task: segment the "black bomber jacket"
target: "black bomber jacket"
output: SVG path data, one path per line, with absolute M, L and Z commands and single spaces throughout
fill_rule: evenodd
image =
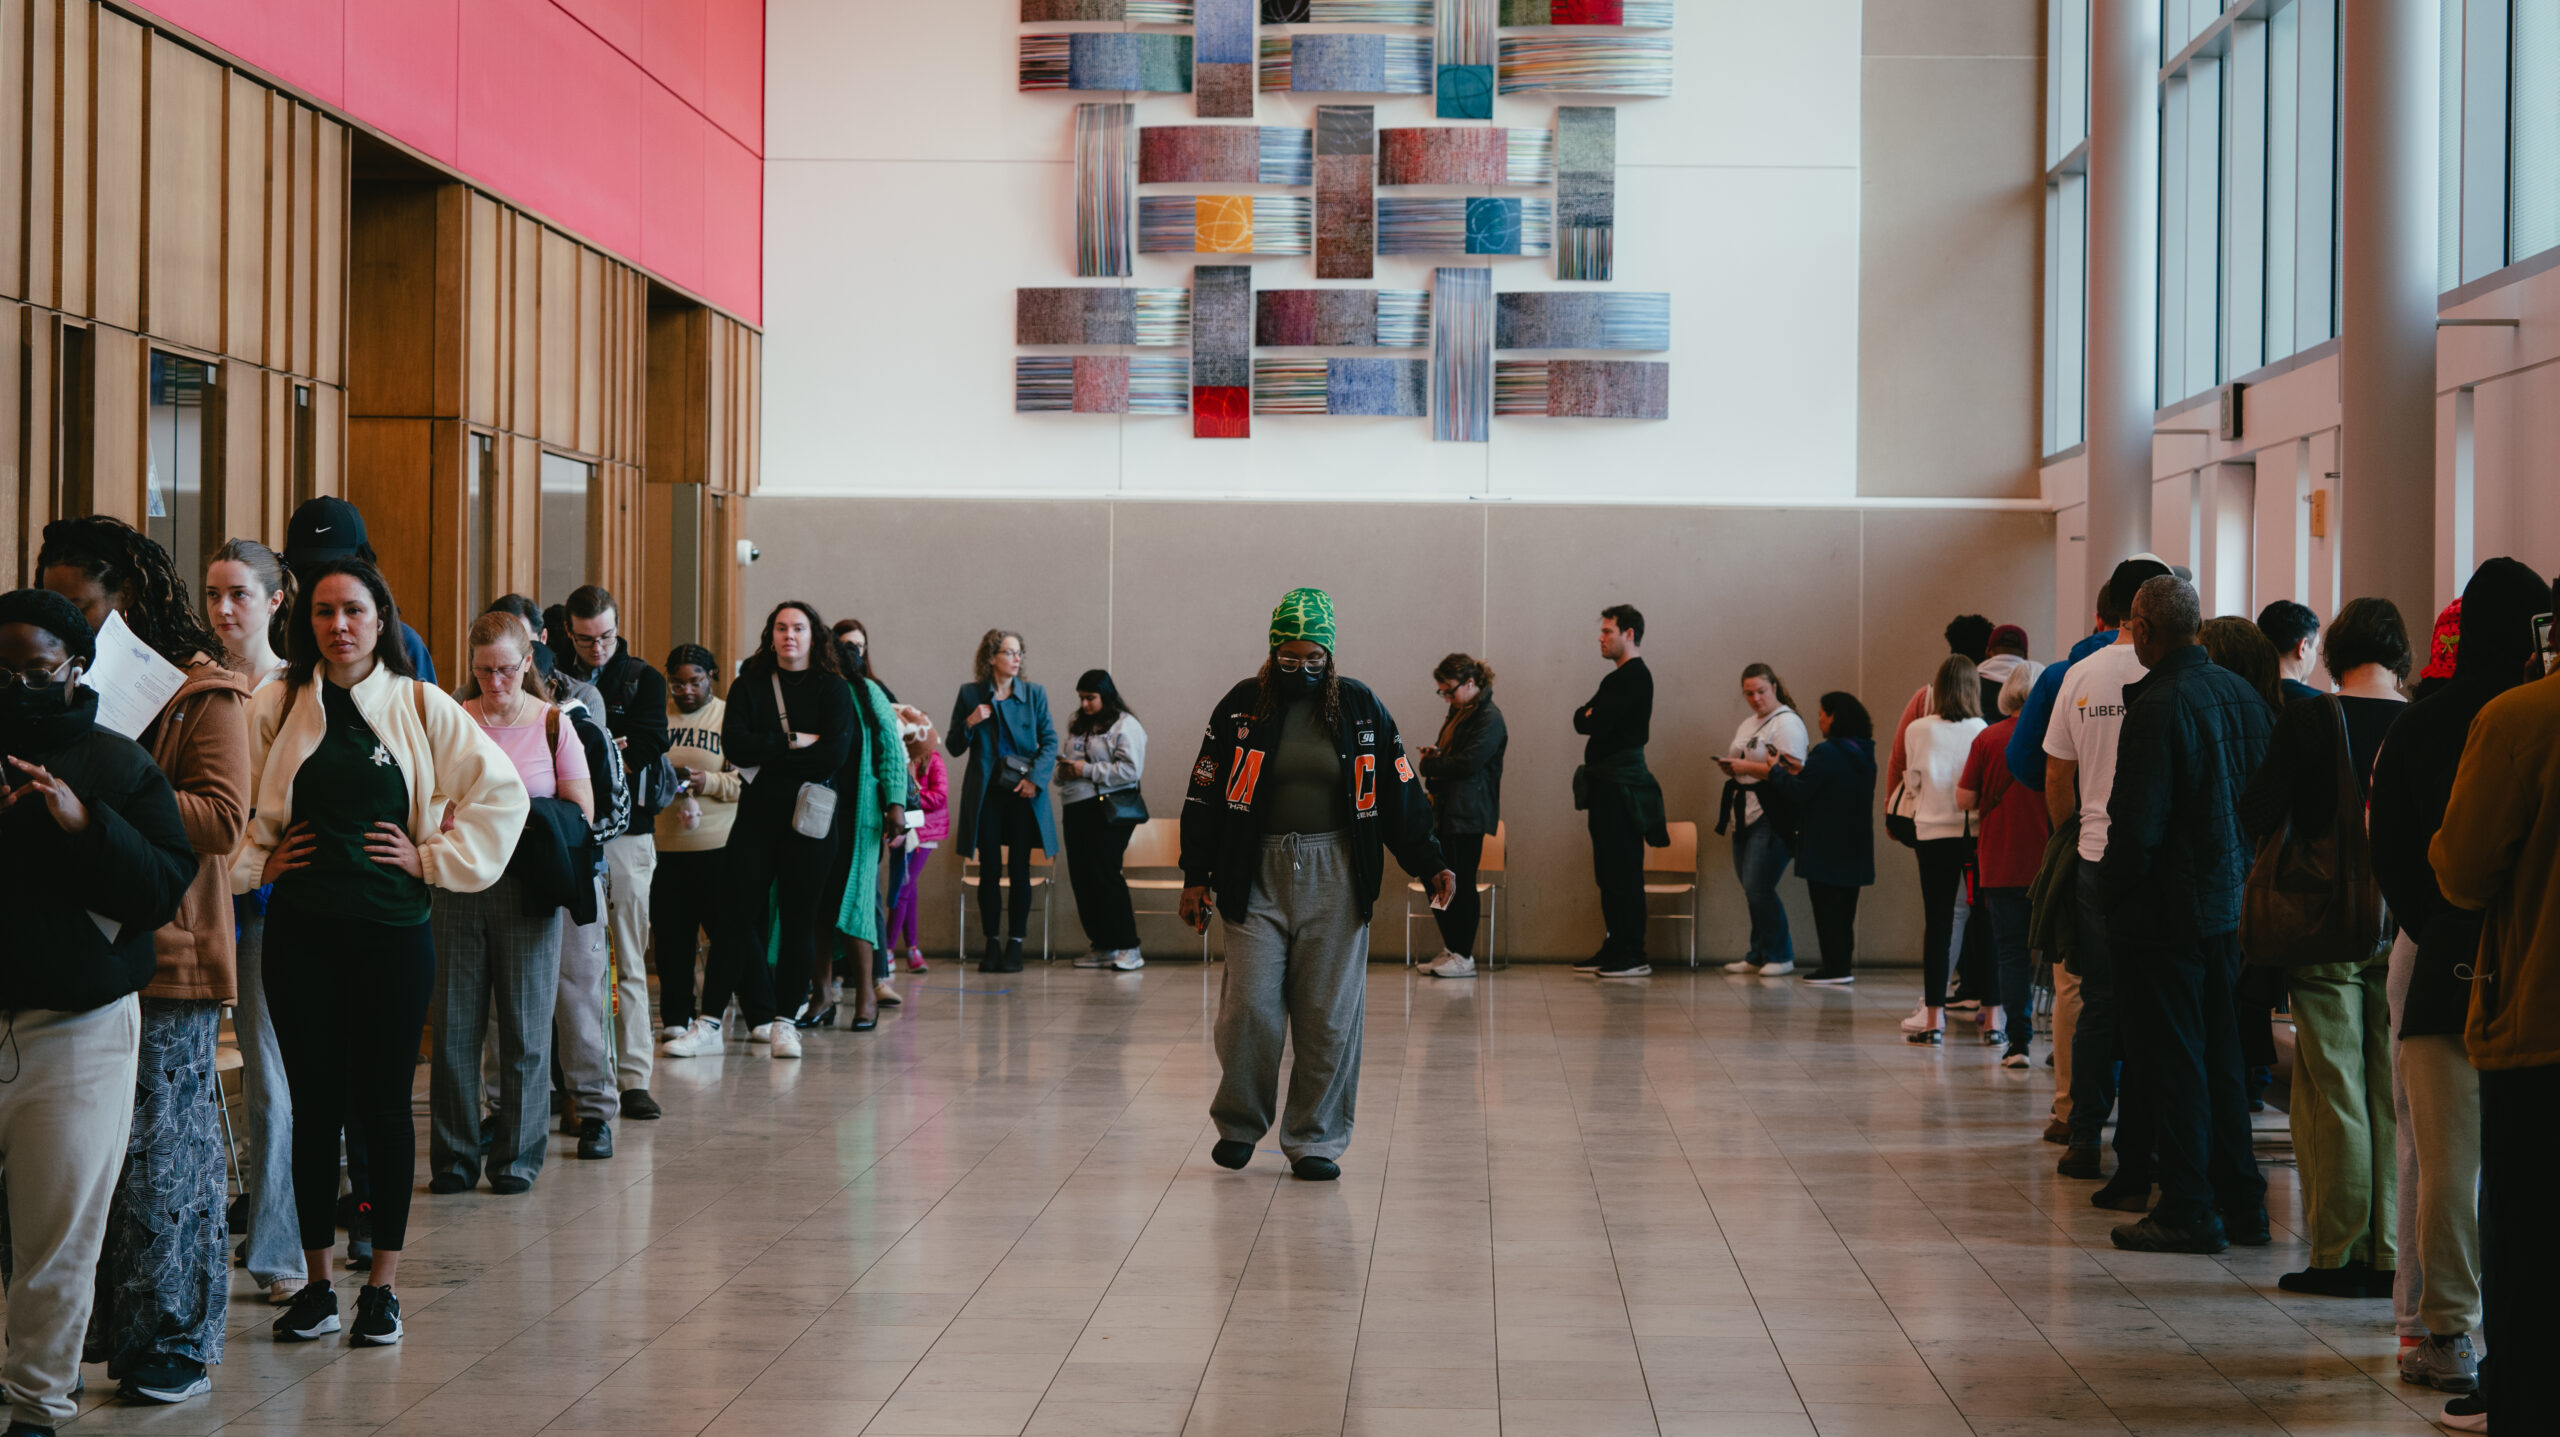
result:
M 1181 866 L 1187 886 L 1213 888 L 1220 915 L 1240 922 L 1250 903 L 1262 838 L 1260 776 L 1279 737 L 1279 721 L 1256 722 L 1259 679 L 1248 679 L 1232 688 L 1213 711 L 1191 776 L 1181 819 Z M 1339 679 L 1342 728 L 1335 736 L 1352 817 L 1348 837 L 1361 917 L 1370 917 L 1383 882 L 1385 851 L 1391 847 L 1404 870 L 1426 880 L 1448 868 L 1433 832 L 1433 811 L 1390 715 L 1365 684 Z

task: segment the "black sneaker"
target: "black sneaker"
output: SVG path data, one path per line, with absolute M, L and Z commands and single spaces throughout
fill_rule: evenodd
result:
M 590 1118 L 583 1120 L 580 1126 L 577 1153 L 582 1160 L 610 1159 L 614 1152 L 611 1124 L 603 1119 Z
M 2148 1212 L 2151 1207 L 2151 1184 L 2147 1181 L 2127 1180 L 2120 1168 L 2118 1174 L 2090 1196 L 2091 1204 L 2102 1209 L 2138 1213 Z
M 2101 1151 L 2095 1144 L 2073 1144 L 2068 1145 L 2065 1155 L 2057 1165 L 2057 1173 L 2062 1176 L 2082 1180 L 2096 1180 L 2104 1176 Z
M 2116 1248 L 2128 1251 L 2211 1255 L 2223 1252 L 2229 1244 L 2219 1218 L 2208 1217 L 2190 1228 L 2164 1224 L 2147 1215 L 2139 1222 L 2114 1228 L 2110 1236 Z
M 2390 1275 L 2377 1274 L 2368 1263 L 2358 1260 L 2328 1270 L 2315 1267 L 2282 1275 L 2277 1282 L 2280 1290 L 2294 1294 L 2356 1299 L 2390 1295 Z M 2383 1279 L 2377 1292 L 2377 1275 Z
M 304 1287 L 270 1329 L 278 1342 L 307 1342 L 341 1330 L 337 1298 L 333 1289 L 325 1285 L 313 1285 Z
M 509 1174 L 492 1176 L 489 1181 L 490 1191 L 496 1195 L 508 1196 L 521 1195 L 529 1192 L 532 1186 L 531 1180 L 520 1175 Z
M 400 1305 L 395 1293 L 390 1288 L 368 1285 L 360 1288 L 356 1304 L 355 1323 L 349 1339 L 352 1346 L 385 1346 L 400 1343 L 404 1331 L 400 1318 Z
M 454 1171 L 435 1174 L 428 1186 L 428 1191 L 435 1195 L 454 1195 L 468 1191 L 478 1183 L 476 1174 Z
M 1611 960 L 1605 950 L 1589 958 L 1572 964 L 1573 971 L 1580 973 L 1595 973 Z
M 1292 1164 L 1293 1175 L 1300 1180 L 1314 1182 L 1329 1182 L 1337 1180 L 1340 1175 L 1340 1168 L 1334 1161 L 1318 1156 L 1309 1155 L 1298 1158 Z
M 621 1116 L 628 1120 L 654 1120 L 662 1117 L 662 1110 L 646 1089 L 636 1089 L 623 1092 L 619 1097 Z
M 1855 981 L 1854 973 L 1850 971 L 1831 972 L 1827 970 L 1801 976 L 1800 983 L 1816 986 L 1846 986 L 1853 985 Z
M 1593 970 L 1595 977 L 1602 979 L 1626 979 L 1652 976 L 1652 966 L 1642 957 L 1610 959 Z
M 350 1269 L 371 1270 L 374 1257 L 369 1203 L 359 1203 L 347 1225 L 348 1241 L 346 1264 Z
M 1211 1157 L 1219 1166 L 1232 1170 L 1240 1170 L 1250 1162 L 1255 1150 L 1253 1143 L 1237 1140 L 1221 1140 L 1213 1146 Z
M 2266 1210 L 2262 1206 L 2248 1211 L 2225 1211 L 2222 1216 L 2228 1239 L 2233 1246 L 2262 1247 L 2272 1245 L 2271 1224 Z
M 164 1404 L 173 1404 L 209 1392 L 212 1385 L 203 1363 L 192 1359 L 156 1355 L 147 1359 L 128 1373 L 119 1392 L 128 1399 Z

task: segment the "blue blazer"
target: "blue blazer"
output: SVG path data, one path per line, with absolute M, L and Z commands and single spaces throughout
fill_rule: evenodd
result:
M 1030 778 L 1037 790 L 1029 801 L 1036 820 L 1041 851 L 1055 856 L 1061 852 L 1048 792 L 1061 746 L 1043 687 L 1017 678 L 1010 697 L 997 703 L 990 684 L 972 681 L 960 688 L 945 739 L 948 752 L 969 757 L 960 802 L 954 811 L 955 837 L 962 855 L 974 856 L 977 850 L 977 821 L 999 767 L 996 736 L 1001 727 L 1009 752 L 1030 758 Z M 982 703 L 994 708 L 994 717 L 972 730 L 967 717 Z

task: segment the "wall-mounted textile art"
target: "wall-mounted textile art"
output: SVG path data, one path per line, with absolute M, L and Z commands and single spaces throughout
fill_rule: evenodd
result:
M 1554 235 L 1554 207 L 1551 200 L 1501 197 L 1443 198 L 1387 198 L 1378 200 L 1378 254 L 1454 254 L 1518 256 L 1540 256 L 1551 252 Z
M 1139 248 L 1142 253 L 1194 253 L 1306 255 L 1312 251 L 1312 203 L 1307 198 L 1286 196 L 1205 195 L 1201 196 L 1149 196 L 1139 199 Z
M 1106 345 L 1173 346 L 1188 343 L 1191 294 L 1186 288 L 1018 288 L 1015 344 L 1022 345 Z
M 1431 40 L 1370 34 L 1300 33 L 1262 36 L 1260 89 L 1303 93 L 1426 94 L 1433 92 Z
M 1486 442 L 1490 437 L 1493 324 L 1492 270 L 1485 268 L 1439 268 L 1435 272 L 1432 306 L 1433 346 L 1433 436 L 1435 441 Z
M 1132 241 L 1136 176 L 1135 107 L 1129 104 L 1079 104 L 1075 116 L 1075 175 L 1078 275 L 1082 277 L 1127 277 L 1133 273 Z
M 1645 361 L 1551 360 L 1543 361 L 1501 361 L 1495 365 L 1495 414 L 1509 417 L 1532 417 L 1659 420 L 1668 418 L 1668 364 Z
M 1672 42 L 1668 36 L 1593 35 L 1546 37 L 1503 37 L 1499 44 L 1498 90 L 1504 95 L 1546 92 L 1579 92 L 1666 96 L 1673 94 Z
M 1376 358 L 1272 358 L 1253 361 L 1253 409 L 1260 415 L 1317 415 L 1421 418 L 1429 413 L 1429 366 L 1426 361 Z
M 1322 106 L 1317 109 L 1315 177 L 1316 236 L 1316 276 L 1321 279 L 1366 279 L 1374 277 L 1377 226 L 1374 212 L 1377 141 L 1373 106 Z
M 1194 436 L 1200 438 L 1249 438 L 1253 305 L 1251 296 L 1252 272 L 1248 266 L 1201 265 L 1194 268 L 1191 381 Z
M 1192 85 L 1198 116 L 1205 118 L 1251 118 L 1255 104 L 1255 20 L 1258 0 L 1195 0 L 1197 15 L 1195 27 L 1196 46 Z
M 1666 293 L 1610 291 L 1546 291 L 1502 294 L 1497 301 L 1495 348 L 1499 349 L 1662 350 L 1670 348 L 1670 296 Z
M 1379 131 L 1379 185 L 1543 186 L 1557 181 L 1555 136 L 1550 130 L 1453 127 L 1393 128 Z
M 1433 0 L 1261 0 L 1261 18 L 1265 25 L 1360 23 L 1427 25 L 1432 22 Z
M 1033 34 L 1020 37 L 1019 88 L 1024 91 L 1082 90 L 1187 93 L 1192 88 L 1193 38 L 1187 35 L 1128 32 L 1080 32 L 1069 34 Z
M 1556 161 L 1558 243 L 1557 276 L 1564 280 L 1608 281 L 1614 278 L 1614 243 L 1617 109 L 1608 107 L 1559 107 L 1557 112 Z
M 1272 347 L 1354 347 L 1421 348 L 1429 342 L 1430 295 L 1422 290 L 1328 289 L 1261 290 L 1256 293 L 1255 344 Z
M 1178 415 L 1188 411 L 1188 362 L 1180 358 L 1101 355 L 1016 357 L 1016 412 L 1063 412 L 1105 414 Z
M 1672 25 L 1673 0 L 1500 0 L 1500 24 L 1505 27 L 1574 26 L 1668 28 Z
M 1492 118 L 1496 61 L 1496 0 L 1438 0 L 1437 15 L 1438 67 L 1436 73 L 1436 117 L 1443 119 L 1488 120 Z
M 1047 23 L 1089 21 L 1123 21 L 1139 23 L 1190 24 L 1193 20 L 1193 0 L 1021 0 L 1020 19 L 1023 23 Z
M 1314 182 L 1313 132 L 1297 128 L 1193 125 L 1144 127 L 1140 130 L 1138 181 L 1144 184 L 1185 183 L 1305 186 Z

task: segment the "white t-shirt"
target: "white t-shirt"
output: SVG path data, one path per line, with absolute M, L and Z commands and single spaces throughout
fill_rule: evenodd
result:
M 2130 643 L 2119 642 L 2088 656 L 2072 667 L 2058 692 L 2044 747 L 2049 756 L 2076 763 L 2081 800 L 2078 850 L 2083 861 L 2096 862 L 2105 856 L 2108 832 L 2108 806 L 2116 769 L 2118 745 L 2125 708 L 2123 689 L 2147 676 Z
M 1801 718 L 1790 708 L 1781 707 L 1767 717 L 1748 716 L 1741 723 L 1727 752 L 1728 757 L 1770 762 L 1781 752 L 1803 761 L 1809 750 L 1807 730 Z M 1764 814 L 1756 796 L 1745 793 L 1743 819 L 1746 824 L 1758 822 Z M 1747 789 L 1757 787 L 1757 780 L 1737 779 Z
M 1906 781 L 1915 791 L 1912 810 L 1918 837 L 1923 841 L 1964 837 L 1966 816 L 1957 806 L 1956 793 L 1973 741 L 1987 727 L 1979 717 L 1953 721 L 1925 714 L 1905 729 Z

